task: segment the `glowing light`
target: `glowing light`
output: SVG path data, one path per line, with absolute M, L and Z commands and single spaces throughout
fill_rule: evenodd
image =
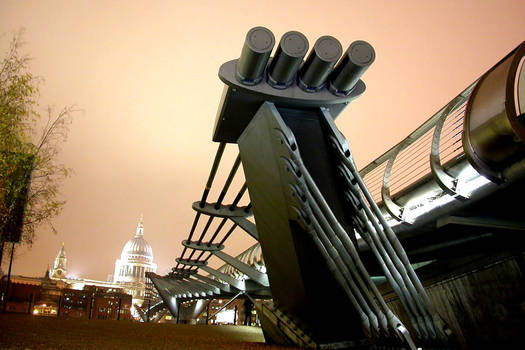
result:
M 216 315 L 216 323 L 220 323 L 233 324 L 233 323 L 235 316 L 235 311 L 232 309 L 228 310 L 224 310 L 220 312 Z
M 33 312 L 34 316 L 35 315 L 39 314 L 39 310 L 38 309 L 34 309 Z
M 413 222 L 419 217 L 439 207 L 446 205 L 446 204 L 454 201 L 455 199 L 447 194 L 435 194 L 431 192 L 427 192 L 422 196 L 416 196 L 409 201 L 405 206 L 405 210 L 403 214 L 403 219 L 408 222 Z
M 469 195 L 475 191 L 485 186 L 492 182 L 481 175 L 469 164 L 459 173 L 458 178 L 458 188 L 462 190 L 465 195 Z

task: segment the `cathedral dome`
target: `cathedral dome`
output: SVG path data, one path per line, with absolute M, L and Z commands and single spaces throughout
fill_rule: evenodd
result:
M 148 242 L 142 237 L 135 237 L 127 242 L 123 248 L 121 256 L 122 258 L 129 257 L 133 255 L 138 255 L 150 258 L 153 261 L 153 256 L 152 249 Z
M 121 255 L 121 261 L 131 260 L 144 259 L 149 261 L 153 261 L 153 254 L 152 249 L 148 242 L 143 238 L 143 224 L 141 219 L 137 227 L 136 233 L 133 239 L 129 240 L 124 246 Z

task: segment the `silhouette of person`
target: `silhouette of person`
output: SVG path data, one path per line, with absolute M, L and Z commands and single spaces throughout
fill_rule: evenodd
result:
M 249 298 L 245 298 L 244 301 L 243 305 L 244 307 L 244 323 L 242 324 L 246 325 L 251 326 L 252 322 L 252 312 L 254 304 L 252 302 Z

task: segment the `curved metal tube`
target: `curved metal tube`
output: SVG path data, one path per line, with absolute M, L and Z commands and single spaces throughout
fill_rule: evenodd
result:
M 404 145 L 400 144 L 390 158 L 386 167 L 383 179 L 383 184 L 381 190 L 381 196 L 386 209 L 391 216 L 399 221 L 405 221 L 403 218 L 403 213 L 404 209 L 395 203 L 392 199 L 390 193 L 390 178 L 394 162 L 397 156 L 401 151 L 404 147 Z
M 442 130 L 445 122 L 450 113 L 457 108 L 462 101 L 461 96 L 457 96 L 445 109 L 442 115 L 436 123 L 433 135 L 432 142 L 430 160 L 430 167 L 435 179 L 437 183 L 443 191 L 457 199 L 465 200 L 467 197 L 459 193 L 457 187 L 457 179 L 447 174 L 441 163 L 440 152 L 440 142 Z
M 463 147 L 471 165 L 482 174 L 494 182 L 500 183 L 506 181 L 503 171 L 525 155 L 525 125 L 523 121 L 523 113 L 518 102 L 525 99 L 524 91 L 519 89 L 520 76 L 525 74 L 525 68 L 523 64 L 525 55 L 525 41 L 482 76 L 473 91 L 468 101 L 464 124 Z

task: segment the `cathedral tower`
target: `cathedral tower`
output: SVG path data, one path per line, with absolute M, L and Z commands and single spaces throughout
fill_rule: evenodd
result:
M 61 248 L 55 259 L 52 271 L 51 272 L 51 278 L 56 279 L 64 279 L 66 278 L 67 270 L 67 260 L 64 247 L 64 243 L 63 243 Z

